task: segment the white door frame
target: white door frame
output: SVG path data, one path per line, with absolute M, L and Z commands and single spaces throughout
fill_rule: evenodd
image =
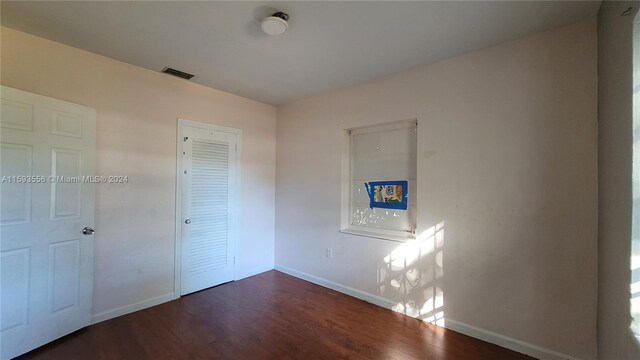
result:
M 176 152 L 176 198 L 175 207 L 176 211 L 175 222 L 175 243 L 174 276 L 174 299 L 181 297 L 182 235 L 182 227 L 183 223 L 182 214 L 182 188 L 181 163 L 182 155 L 181 150 L 183 141 L 183 128 L 187 126 L 207 130 L 229 133 L 236 135 L 237 144 L 236 159 L 236 191 L 230 196 L 236 205 L 230 221 L 230 225 L 235 227 L 234 252 L 235 256 L 238 257 L 238 243 L 240 231 L 239 221 L 241 212 L 240 203 L 241 176 L 242 130 L 235 128 L 177 118 L 177 125 Z M 234 280 L 236 280 L 237 268 L 234 260 Z

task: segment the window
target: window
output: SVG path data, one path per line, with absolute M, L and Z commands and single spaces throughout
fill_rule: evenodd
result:
M 345 162 L 343 166 L 343 209 L 342 232 L 401 241 L 414 237 L 416 226 L 416 194 L 417 124 L 416 119 L 348 130 L 345 137 Z

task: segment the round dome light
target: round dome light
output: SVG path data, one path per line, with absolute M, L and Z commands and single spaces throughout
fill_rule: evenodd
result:
M 287 21 L 289 17 L 288 14 L 281 12 L 277 12 L 272 15 L 266 18 L 262 21 L 261 27 L 264 32 L 269 35 L 278 35 L 283 33 L 287 31 L 288 27 Z

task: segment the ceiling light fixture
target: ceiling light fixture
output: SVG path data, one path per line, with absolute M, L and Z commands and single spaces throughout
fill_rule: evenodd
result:
M 262 22 L 261 27 L 264 32 L 269 35 L 278 35 L 283 33 L 287 31 L 288 27 L 288 23 L 289 15 L 283 12 L 279 11 L 266 18 Z

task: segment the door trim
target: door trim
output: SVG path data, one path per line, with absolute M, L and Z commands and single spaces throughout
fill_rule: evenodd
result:
M 229 133 L 236 135 L 237 150 L 236 153 L 236 191 L 230 196 L 236 205 L 232 214 L 230 225 L 235 227 L 234 252 L 233 279 L 237 280 L 236 276 L 237 272 L 235 257 L 238 257 L 238 243 L 240 236 L 241 229 L 239 223 L 241 210 L 240 197 L 241 188 L 242 130 L 235 128 L 212 124 L 177 118 L 176 157 L 176 183 L 175 194 L 176 198 L 175 207 L 176 212 L 175 219 L 175 243 L 174 272 L 174 299 L 181 298 L 181 275 L 182 243 L 182 194 L 181 157 L 181 145 L 183 141 L 183 127 L 190 127 L 220 132 Z

